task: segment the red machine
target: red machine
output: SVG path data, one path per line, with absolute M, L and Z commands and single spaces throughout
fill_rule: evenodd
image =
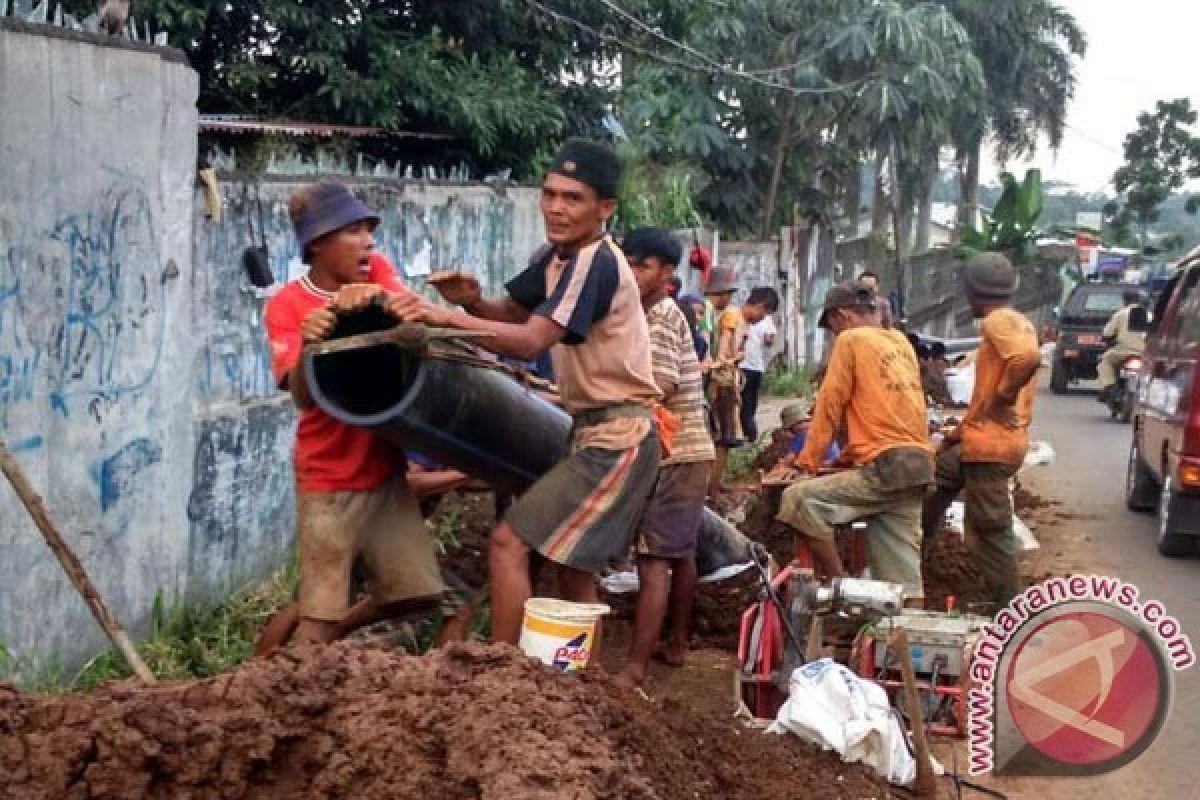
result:
M 900 586 L 877 581 L 837 578 L 827 586 L 816 580 L 811 569 L 795 562 L 772 576 L 763 553 L 758 567 L 762 587 L 759 600 L 742 614 L 738 651 L 737 702 L 756 718 L 773 718 L 787 696 L 789 677 L 794 669 L 823 652 L 830 644 L 846 653 L 844 661 L 862 677 L 880 684 L 893 698 L 901 684 L 898 662 L 886 644 L 893 627 L 906 629 L 923 708 L 918 710 L 927 722 L 927 729 L 938 735 L 966 736 L 970 659 L 975 637 L 984 619 L 941 612 L 904 611 Z M 828 641 L 825 637 L 825 619 L 849 635 L 849 641 Z

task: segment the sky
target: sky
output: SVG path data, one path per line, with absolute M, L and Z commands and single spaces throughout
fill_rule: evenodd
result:
M 1041 167 L 1044 179 L 1070 182 L 1083 192 L 1112 191 L 1110 177 L 1123 161 L 1122 146 L 1125 136 L 1135 128 L 1139 112 L 1153 110 L 1156 101 L 1190 96 L 1194 107 L 1200 106 L 1200 84 L 1195 53 L 1200 12 L 1198 0 L 1059 0 L 1060 4 L 1075 16 L 1088 36 L 1088 52 L 1080 64 L 1076 96 L 1068 112 L 1068 129 L 1057 154 L 1043 146 L 1030 163 L 1010 163 L 1008 169 L 1020 175 L 1026 166 Z M 993 182 L 1000 169 L 994 164 L 980 176 L 987 182 Z

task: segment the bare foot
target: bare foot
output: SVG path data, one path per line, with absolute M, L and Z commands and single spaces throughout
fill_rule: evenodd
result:
M 614 684 L 623 689 L 632 690 L 640 689 L 646 678 L 646 668 L 641 666 L 630 663 L 625 666 L 613 679 Z
M 689 648 L 687 644 L 683 642 L 673 641 L 668 640 L 655 652 L 655 658 L 668 666 L 675 668 L 682 668 L 686 662 L 686 654 Z

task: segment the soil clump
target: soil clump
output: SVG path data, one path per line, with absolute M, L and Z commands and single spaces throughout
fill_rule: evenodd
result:
M 301 646 L 206 680 L 149 687 L 114 683 L 87 695 L 27 696 L 0 685 L 0 796 L 14 800 L 50 798 L 383 798 L 697 798 L 860 798 L 893 796 L 887 786 L 861 767 L 842 764 L 834 755 L 815 751 L 793 736 L 770 736 L 744 728 L 730 718 L 703 714 L 671 700 L 654 703 L 614 687 L 599 670 L 578 677 L 561 674 L 504 645 L 456 644 L 419 658 L 359 643 L 344 642 L 329 646 Z

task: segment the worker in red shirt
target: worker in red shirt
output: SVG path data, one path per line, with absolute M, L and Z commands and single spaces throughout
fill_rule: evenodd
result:
M 386 257 L 374 250 L 373 232 L 380 218 L 340 183 L 323 182 L 300 189 L 289 200 L 288 209 L 309 273 L 285 285 L 267 304 L 265 317 L 273 372 L 280 387 L 290 392 L 300 413 L 294 454 L 297 489 L 297 520 L 300 567 L 299 602 L 301 619 L 292 638 L 304 641 L 331 641 L 353 625 L 348 618 L 351 572 L 356 557 L 361 554 L 369 574 L 369 603 L 354 608 L 358 619 L 391 617 L 426 600 L 429 607 L 437 606 L 444 588 L 434 551 L 417 502 L 405 481 L 404 455 L 367 431 L 340 423 L 315 406 L 302 369 L 303 346 L 326 339 L 335 328 L 338 314 L 363 309 L 376 295 L 409 296 Z

